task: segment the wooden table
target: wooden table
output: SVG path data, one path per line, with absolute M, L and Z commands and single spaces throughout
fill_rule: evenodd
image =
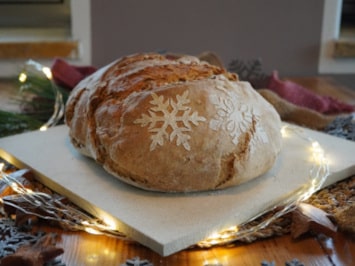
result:
M 275 265 L 282 265 L 296 258 L 305 265 L 309 266 L 314 265 L 324 266 L 331 265 L 341 265 L 348 266 L 352 265 L 355 260 L 355 242 L 341 234 L 309 236 L 299 240 L 294 240 L 288 235 L 259 241 L 249 244 L 236 244 L 224 247 L 215 247 L 207 249 L 193 248 L 182 251 L 166 257 L 162 257 L 156 253 L 138 243 L 115 239 L 107 236 L 92 235 L 82 232 L 70 233 L 51 228 L 47 229 L 52 232 L 58 232 L 62 238 L 58 245 L 63 247 L 65 251 L 61 258 L 67 265 L 93 265 L 118 266 L 124 263 L 128 259 L 138 257 L 142 260 L 147 260 L 155 266 L 161 265 L 176 266 L 225 266 L 248 265 L 261 265 L 261 261 L 275 262 Z
M 64 253 L 61 257 L 62 261 L 68 265 L 73 265 L 77 266 L 84 265 L 121 265 L 128 259 L 138 257 L 143 260 L 147 260 L 155 265 L 182 266 L 208 266 L 261 265 L 262 261 L 274 262 L 276 266 L 282 265 L 296 258 L 305 265 L 320 265 L 324 266 L 329 265 L 354 265 L 355 259 L 355 241 L 340 233 L 335 233 L 331 235 L 315 235 L 302 238 L 298 240 L 294 240 L 288 235 L 273 238 L 265 240 L 260 240 L 250 244 L 243 244 L 237 243 L 233 245 L 209 248 L 210 249 L 193 248 L 182 251 L 164 258 L 153 252 L 148 248 L 137 243 L 100 235 L 91 235 L 84 232 L 66 232 L 58 228 L 46 227 L 41 229 L 52 232 L 57 232 L 61 238 L 58 245 L 64 248 Z M 355 104 L 355 92 L 338 85 L 332 79 L 318 78 L 301 78 L 297 79 L 292 79 L 323 95 L 331 95 L 343 101 Z
M 149 249 L 137 243 L 113 238 L 100 235 L 92 235 L 82 232 L 64 232 L 61 230 L 47 227 L 45 231 L 56 232 L 61 235 L 61 241 L 57 244 L 65 249 L 65 251 L 61 258 L 68 266 L 93 265 L 118 266 L 124 263 L 128 259 L 138 257 L 142 260 L 147 260 L 155 266 L 159 265 L 178 266 L 212 266 L 261 265 L 262 261 L 275 262 L 275 265 L 285 265 L 285 262 L 296 258 L 305 265 L 320 265 L 324 266 L 331 265 L 353 265 L 352 262 L 355 261 L 355 243 L 340 233 L 336 233 L 331 236 L 322 235 L 304 238 L 296 241 L 291 239 L 289 235 L 259 241 L 249 244 L 237 244 L 226 247 L 215 247 L 207 249 L 193 248 L 182 251 L 166 257 L 162 257 Z

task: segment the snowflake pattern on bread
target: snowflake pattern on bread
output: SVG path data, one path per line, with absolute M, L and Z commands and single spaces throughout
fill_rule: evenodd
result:
M 226 97 L 218 96 L 215 94 L 211 94 L 209 98 L 216 108 L 216 113 L 213 119 L 210 120 L 209 125 L 212 130 L 219 130 L 221 129 L 227 131 L 235 145 L 239 142 L 240 135 L 248 131 L 251 126 L 255 128 L 255 133 L 251 140 L 251 152 L 255 152 L 256 140 L 264 143 L 268 143 L 268 137 L 264 129 L 260 124 L 260 115 L 257 108 L 243 103 L 243 96 L 237 91 L 228 90 L 221 86 L 216 86 L 216 88 L 224 93 Z
M 228 72 L 223 68 L 200 61 L 196 57 L 186 56 L 175 59 L 152 53 L 131 55 L 121 58 L 102 68 L 78 84 L 70 94 L 66 107 L 66 122 L 70 129 L 70 138 L 73 145 L 79 152 L 94 159 L 108 172 L 124 182 L 146 190 L 166 192 L 192 192 L 222 189 L 243 183 L 263 174 L 272 167 L 282 147 L 281 121 L 275 109 L 254 90 L 248 82 L 239 81 L 236 74 Z
M 159 96 L 154 93 L 151 94 L 153 100 L 149 102 L 153 105 L 148 111 L 150 115 L 142 114 L 142 117 L 134 121 L 135 124 L 140 124 L 142 127 L 149 126 L 149 130 L 152 134 L 150 138 L 152 140 L 150 148 L 150 151 L 154 150 L 157 145 L 163 146 L 165 140 L 172 142 L 176 138 L 176 146 L 182 145 L 187 150 L 191 149 L 189 142 L 190 137 L 188 132 L 192 130 L 192 125 L 197 126 L 199 122 L 207 121 L 205 117 L 199 116 L 197 112 L 193 112 L 188 105 L 190 101 L 188 98 L 188 91 L 186 91 L 181 95 L 176 95 L 176 102 L 174 99 L 170 98 L 165 101 L 163 96 Z M 170 127 L 171 132 L 167 131 Z

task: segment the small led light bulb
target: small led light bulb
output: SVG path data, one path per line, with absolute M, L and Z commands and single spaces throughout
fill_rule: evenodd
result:
M 42 71 L 50 81 L 52 78 L 52 73 L 49 67 L 44 67 L 43 66 Z
M 21 83 L 24 83 L 27 79 L 27 75 L 23 72 L 21 73 L 20 74 L 18 78 Z

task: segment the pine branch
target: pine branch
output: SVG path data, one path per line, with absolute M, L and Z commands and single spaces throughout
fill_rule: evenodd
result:
M 263 72 L 262 63 L 261 59 L 257 59 L 249 61 L 246 62 L 238 59 L 233 59 L 230 63 L 228 67 L 228 71 L 238 74 L 240 80 L 250 82 L 255 89 L 264 88 L 268 80 L 268 76 Z
M 22 133 L 27 131 L 34 130 L 38 129 L 43 123 L 43 122 L 26 115 L 14 113 L 6 111 L 0 110 L 0 137 L 3 137 L 15 134 Z
M 55 100 L 55 96 L 52 86 L 56 86 L 56 89 L 58 89 L 62 95 L 64 103 L 65 103 L 68 97 L 69 93 L 68 91 L 54 84 L 50 80 L 34 75 L 29 75 L 25 83 L 24 84 L 20 83 L 19 86 L 22 93 L 16 100 L 21 107 L 23 113 L 33 116 L 37 119 L 43 121 L 49 118 L 53 110 L 53 104 Z
M 22 74 L 24 78 L 13 80 L 15 87 L 18 87 L 19 93 L 12 98 L 12 102 L 20 107 L 19 113 L 15 113 L 4 110 L 0 110 L 0 137 L 21 133 L 27 131 L 39 129 L 42 125 L 52 118 L 56 109 L 55 108 L 58 104 L 61 105 L 66 103 L 68 96 L 70 92 L 64 88 L 58 86 L 43 73 L 37 65 L 33 70 L 33 65 L 29 65 Z M 58 95 L 58 90 L 61 95 Z

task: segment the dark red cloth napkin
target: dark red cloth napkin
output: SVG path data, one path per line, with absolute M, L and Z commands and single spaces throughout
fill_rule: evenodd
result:
M 55 59 L 51 68 L 53 79 L 57 85 L 67 88 L 71 90 L 72 89 L 83 79 L 87 76 L 92 74 L 93 73 L 97 70 L 95 67 L 91 66 L 75 66 L 70 64 L 63 60 L 63 59 L 58 58 L 56 59 Z
M 267 88 L 275 92 L 282 98 L 296 105 L 304 107 L 326 114 L 350 113 L 355 111 L 355 106 L 349 105 L 329 96 L 324 96 L 318 95 L 298 84 L 288 80 L 283 81 L 279 79 L 278 72 L 274 71 L 270 78 Z M 81 80 L 95 72 L 97 69 L 92 66 L 75 66 L 68 63 L 62 59 L 56 58 L 51 68 L 54 81 L 60 86 L 64 87 L 70 90 L 74 88 Z
M 355 111 L 355 106 L 349 105 L 329 96 L 323 96 L 316 94 L 304 87 L 294 82 L 287 80 L 284 81 L 279 79 L 278 72 L 274 70 L 270 79 L 267 88 L 273 91 L 277 94 L 282 98 L 296 105 L 308 108 L 325 114 L 330 114 L 349 113 Z

